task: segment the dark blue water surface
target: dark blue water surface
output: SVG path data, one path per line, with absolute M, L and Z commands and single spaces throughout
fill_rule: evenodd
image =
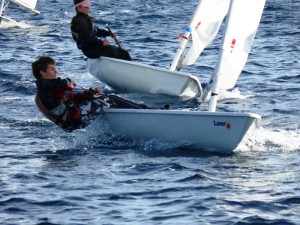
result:
M 0 29 L 0 105 L 0 224 L 141 224 L 300 224 L 300 24 L 300 0 L 277 0 L 267 1 L 261 23 L 248 61 L 237 84 L 238 92 L 234 93 L 234 99 L 226 97 L 218 103 L 220 108 L 254 112 L 262 115 L 262 127 L 257 132 L 249 134 L 232 154 L 224 155 L 201 153 L 154 140 L 146 141 L 133 140 L 104 132 L 106 124 L 94 123 L 86 129 L 70 133 L 63 132 L 43 117 L 34 104 L 35 87 L 30 65 L 40 54 L 55 57 L 60 76 L 74 78 L 81 87 L 104 85 L 87 73 L 82 54 L 77 50 L 69 32 L 69 23 L 75 12 L 71 1 L 41 0 L 37 3 L 41 15 L 35 16 L 11 4 L 7 14 L 24 23 L 22 28 Z M 167 68 L 170 64 L 178 45 L 177 34 L 183 31 L 193 12 L 196 1 L 170 0 L 132 0 L 116 1 L 93 1 L 91 14 L 95 16 L 98 26 L 103 28 L 107 21 L 113 30 L 117 32 L 120 43 L 128 49 L 136 61 Z M 194 67 L 182 69 L 197 76 L 202 81 L 206 82 L 216 64 L 219 39 L 205 50 Z M 145 96 L 126 93 L 125 97 L 145 101 L 150 99 L 159 105 L 164 100 L 162 96 Z

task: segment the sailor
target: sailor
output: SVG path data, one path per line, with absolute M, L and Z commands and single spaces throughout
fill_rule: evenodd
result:
M 122 48 L 110 45 L 109 41 L 103 38 L 110 36 L 115 39 L 117 35 L 108 31 L 103 29 L 99 29 L 93 22 L 93 18 L 89 14 L 89 10 L 91 6 L 91 2 L 88 0 L 74 0 L 74 4 L 76 12 L 76 16 L 72 20 L 70 25 L 72 36 L 76 43 L 78 49 L 82 50 L 84 55 L 89 58 L 97 58 L 101 56 L 111 57 L 126 60 L 132 60 L 128 52 Z
M 74 91 L 74 87 L 76 86 L 76 82 L 67 77 L 63 79 L 57 76 L 58 72 L 57 72 L 55 60 L 52 57 L 42 56 L 32 63 L 32 70 L 33 74 L 36 79 L 36 84 L 37 90 L 35 100 L 38 107 L 43 114 L 50 120 L 66 131 L 72 132 L 71 131 L 85 127 L 99 114 L 100 114 L 103 107 L 110 107 L 101 97 L 101 89 L 98 87 L 80 92 L 76 93 Z

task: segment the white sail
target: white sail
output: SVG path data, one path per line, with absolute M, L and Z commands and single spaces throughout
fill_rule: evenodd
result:
M 171 65 L 170 70 L 180 69 L 181 65 L 192 65 L 197 59 L 203 50 L 215 37 L 226 14 L 229 6 L 230 0 L 200 0 L 190 22 L 189 27 L 185 31 L 183 38 Z M 183 55 L 188 43 L 190 36 L 192 36 L 193 43 L 187 55 L 183 59 Z
M 213 77 L 213 83 L 209 105 L 209 111 L 213 112 L 216 110 L 217 98 L 219 90 L 225 90 L 233 88 L 246 62 L 259 24 L 266 0 L 231 0 L 230 6 L 227 19 L 218 61 Z
M 223 54 L 222 58 L 223 64 L 222 69 L 220 72 L 221 75 L 219 79 L 219 88 L 222 90 L 233 88 L 246 62 L 258 27 L 265 4 L 265 0 L 233 0 L 229 17 L 228 19 L 226 32 L 223 40 L 223 44 L 222 48 Z
M 228 11 L 230 0 L 201 0 L 196 10 L 190 23 L 192 42 L 193 43 L 188 53 L 185 57 L 183 61 L 183 65 L 192 65 L 197 59 L 205 47 L 210 44 L 215 37 L 217 33 L 224 18 Z
M 32 11 L 35 13 L 39 14 L 39 11 L 36 10 L 37 0 L 11 0 L 12 2 Z

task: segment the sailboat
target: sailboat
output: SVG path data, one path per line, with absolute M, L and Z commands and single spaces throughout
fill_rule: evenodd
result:
M 10 2 L 12 2 L 18 5 L 27 10 L 29 10 L 34 13 L 37 14 L 41 13 L 40 12 L 36 10 L 37 0 L 3 0 L 1 1 L 0 10 L 0 28 L 16 27 L 20 26 L 20 23 L 16 21 L 11 18 L 6 16 L 4 13 L 6 9 L 7 9 Z
M 229 0 L 201 0 L 198 4 L 188 27 L 185 31 L 176 55 L 169 69 L 156 67 L 134 62 L 130 62 L 111 58 L 103 57 L 96 59 L 87 59 L 87 66 L 89 71 L 92 75 L 108 85 L 118 91 L 122 91 L 157 94 L 164 94 L 181 97 L 185 100 L 193 98 L 199 99 L 202 95 L 202 88 L 199 79 L 194 75 L 178 72 L 182 64 L 187 65 L 193 64 L 199 56 L 202 51 L 215 37 L 228 10 L 229 4 Z M 189 40 L 192 35 L 193 43 L 188 54 L 184 57 L 183 56 Z
M 104 109 L 103 117 L 108 123 L 111 131 L 129 137 L 145 140 L 158 140 L 170 143 L 182 145 L 201 150 L 225 153 L 233 151 L 237 147 L 251 127 L 259 128 L 261 117 L 255 113 L 233 112 L 216 112 L 217 101 L 217 97 L 220 90 L 225 90 L 234 86 L 247 60 L 250 49 L 264 9 L 265 0 L 229 0 L 228 11 L 217 64 L 215 70 L 210 80 L 210 97 L 208 111 L 190 110 L 192 109 L 174 110 L 134 109 Z M 105 58 L 104 61 L 109 64 L 110 61 L 117 62 L 115 66 L 124 64 L 129 65 L 127 69 L 135 70 L 136 66 L 135 63 Z M 197 10 L 205 10 L 198 7 L 207 6 L 208 2 L 225 2 L 221 0 L 217 1 L 213 0 L 203 0 L 199 2 Z M 183 64 L 191 62 L 188 60 L 184 61 L 180 55 L 181 47 L 179 47 L 176 56 L 178 58 L 173 60 Z M 199 51 L 190 55 L 194 57 L 198 55 Z M 158 70 L 151 67 L 152 73 Z M 177 73 L 169 72 L 176 77 Z M 120 73 L 126 72 L 124 68 Z M 188 30 L 193 32 L 190 26 Z M 98 60 L 102 61 L 102 57 Z

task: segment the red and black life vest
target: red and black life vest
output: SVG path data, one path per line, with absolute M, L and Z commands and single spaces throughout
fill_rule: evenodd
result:
M 63 128 L 66 121 L 64 120 L 63 119 L 67 112 L 67 106 L 64 112 L 60 115 L 58 115 L 54 114 L 45 107 L 41 101 L 37 91 L 35 96 L 35 100 L 36 104 L 43 115 L 51 121 L 58 125 L 59 127 Z

